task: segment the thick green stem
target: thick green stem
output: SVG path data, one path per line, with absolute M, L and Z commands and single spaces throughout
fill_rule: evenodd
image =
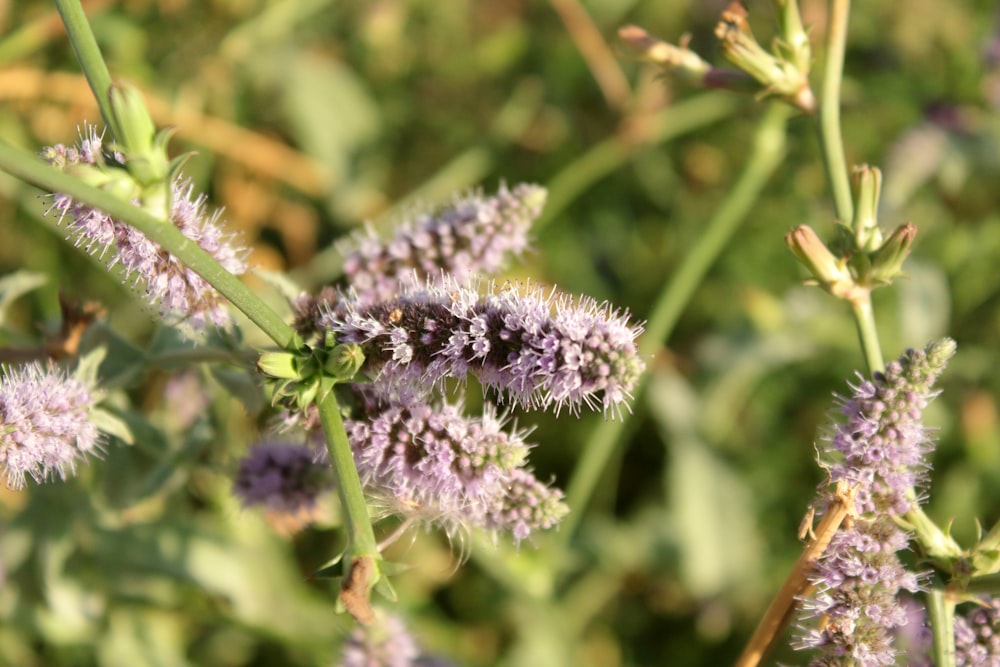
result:
M 724 201 L 707 224 L 703 233 L 684 258 L 675 275 L 666 285 L 651 313 L 639 350 L 641 355 L 648 357 L 657 352 L 669 337 L 684 308 L 689 302 L 707 272 L 731 238 L 740 223 L 747 215 L 774 171 L 781 163 L 785 153 L 786 123 L 791 111 L 785 104 L 775 103 L 769 106 L 755 133 L 751 157 Z M 559 538 L 564 546 L 572 536 L 606 466 L 615 449 L 622 440 L 625 424 L 622 420 L 602 422 L 593 434 L 577 465 L 567 489 L 567 501 L 572 510 L 560 527 Z M 644 379 L 636 389 L 636 402 L 641 401 L 645 388 Z
M 362 487 L 335 394 L 332 390 L 326 392 L 317 405 L 327 444 L 328 455 L 337 478 L 337 487 L 343 509 L 345 513 L 346 526 L 349 538 L 349 557 L 345 561 L 360 557 L 370 557 L 378 561 L 379 554 Z
M 93 92 L 106 126 L 114 129 L 113 116 L 110 106 L 109 93 L 112 80 L 86 16 L 79 0 L 54 0 L 67 31 L 69 38 L 81 67 Z M 114 138 L 120 140 L 120 136 Z
M 865 293 L 864 297 L 851 300 L 853 314 L 861 346 L 869 375 L 873 373 L 884 369 L 884 363 L 880 347 L 875 320 L 872 307 L 870 293 Z
M 853 220 L 853 206 L 850 187 L 850 177 L 844 154 L 840 120 L 840 93 L 850 4 L 850 0 L 831 0 L 828 21 L 827 45 L 819 112 L 817 117 L 820 142 L 823 155 L 823 162 L 832 191 L 838 220 L 846 224 Z
M 939 667 L 956 667 L 956 655 L 954 629 L 955 603 L 946 592 L 934 587 L 927 593 L 927 605 L 929 618 L 933 632 L 934 658 L 933 664 Z
M 300 344 L 299 337 L 281 317 L 237 278 L 225 269 L 195 242 L 187 237 L 172 223 L 156 218 L 147 212 L 104 191 L 88 185 L 15 148 L 0 140 L 0 169 L 50 192 L 63 193 L 82 203 L 100 210 L 112 217 L 134 227 L 175 257 L 208 282 L 268 335 L 276 344 L 285 349 L 296 349 Z

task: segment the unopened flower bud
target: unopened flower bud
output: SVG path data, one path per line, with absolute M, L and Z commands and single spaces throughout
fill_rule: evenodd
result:
M 347 381 L 354 377 L 364 364 L 365 356 L 360 345 L 351 343 L 337 345 L 330 351 L 323 369 L 337 381 Z
M 795 256 L 807 267 L 819 285 L 835 296 L 842 298 L 849 298 L 856 286 L 846 262 L 833 254 L 809 226 L 802 225 L 794 229 L 785 236 L 786 243 Z
M 878 209 L 882 177 L 879 168 L 863 165 L 855 167 L 852 171 L 852 186 L 854 198 L 854 215 L 851 225 L 857 248 L 864 252 L 872 252 L 882 244 L 882 235 L 878 225 Z
M 629 25 L 619 29 L 618 36 L 644 60 L 658 65 L 667 71 L 697 85 L 703 85 L 707 75 L 712 69 L 711 65 L 684 44 L 678 46 L 659 40 L 638 26 Z
M 875 253 L 872 259 L 871 277 L 873 284 L 889 284 L 896 277 L 902 273 L 902 267 L 903 263 L 910 253 L 918 228 L 913 224 L 908 222 L 896 228 Z

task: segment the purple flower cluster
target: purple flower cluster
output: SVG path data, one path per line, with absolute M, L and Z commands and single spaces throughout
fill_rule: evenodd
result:
M 508 255 L 520 255 L 527 246 L 527 230 L 540 213 L 547 194 L 543 187 L 521 183 L 512 189 L 502 185 L 496 195 L 486 197 L 478 193 L 459 198 L 436 214 L 425 214 L 405 223 L 388 242 L 381 242 L 369 227 L 365 235 L 356 239 L 357 249 L 345 258 L 344 271 L 353 289 L 356 303 L 366 305 L 393 298 L 403 282 L 415 273 L 420 280 L 435 280 L 443 273 L 460 282 L 465 282 L 481 273 L 491 274 L 501 270 Z
M 348 639 L 343 648 L 341 658 L 340 667 L 416 667 L 419 663 L 420 652 L 419 647 L 401 619 L 396 616 L 382 614 L 375 624 L 357 626 Z
M 17 368 L 4 368 L 0 384 L 0 462 L 7 486 L 16 489 L 23 487 L 27 475 L 40 482 L 56 473 L 62 478 L 75 472 L 76 463 L 87 454 L 99 451 L 102 441 L 100 432 L 91 419 L 91 413 L 98 399 L 94 388 L 54 367 L 33 363 Z
M 286 514 L 293 514 L 313 507 L 319 494 L 333 486 L 328 468 L 317 464 L 315 451 L 307 446 L 275 441 L 266 441 L 256 445 L 240 463 L 233 490 L 244 506 L 263 505 L 270 510 Z
M 478 194 L 458 199 L 434 215 L 424 215 L 405 224 L 391 239 L 381 243 L 372 232 L 356 241 L 356 250 L 345 258 L 346 292 L 327 286 L 317 295 L 295 299 L 296 329 L 305 337 L 323 341 L 331 333 L 339 344 L 360 344 L 366 360 L 360 372 L 374 381 L 364 390 L 355 389 L 355 409 L 345 423 L 366 493 L 382 514 L 438 524 L 451 536 L 471 526 L 511 534 L 519 543 L 535 531 L 554 527 L 567 511 L 561 492 L 538 480 L 525 464 L 529 447 L 518 430 L 506 430 L 491 405 L 480 417 L 466 417 L 461 407 L 436 398 L 448 377 L 463 381 L 470 373 L 512 405 L 578 412 L 583 405 L 620 416 L 643 368 L 635 342 L 641 329 L 606 304 L 508 285 L 479 294 L 476 275 L 500 270 L 507 256 L 520 254 L 527 246 L 527 228 L 540 212 L 547 193 L 539 186 L 522 184 L 487 197 Z M 308 412 L 286 418 L 286 427 L 297 423 L 315 433 L 317 420 Z
M 973 607 L 963 615 L 956 615 L 955 624 L 956 666 L 1000 667 L 1000 598 L 985 596 L 981 600 L 982 606 Z
M 955 343 L 948 339 L 929 345 L 925 350 L 910 350 L 870 380 L 861 380 L 851 397 L 840 399 L 840 410 L 846 419 L 827 434 L 819 456 L 833 484 L 844 479 L 855 491 L 855 517 L 849 517 L 820 560 L 811 577 L 816 588 L 801 604 L 804 618 L 822 619 L 815 627 L 804 627 L 797 647 L 821 651 L 812 665 L 855 665 L 869 667 L 894 664 L 896 655 L 891 638 L 894 630 L 906 623 L 907 615 L 897 598 L 900 590 L 916 591 L 919 587 L 919 577 L 905 570 L 896 553 L 907 547 L 909 536 L 897 526 L 892 517 L 907 513 L 917 496 L 916 487 L 923 481 L 928 465 L 926 457 L 933 443 L 921 421 L 922 410 L 935 395 L 931 388 L 955 350 Z
M 65 195 L 56 193 L 47 212 L 55 214 L 68 229 L 77 246 L 106 261 L 109 267 L 122 265 L 126 281 L 145 285 L 145 295 L 160 305 L 163 315 L 189 324 L 195 328 L 204 328 L 208 322 L 225 328 L 232 323 L 224 300 L 207 282 L 137 230 Z M 245 251 L 235 246 L 219 226 L 218 213 L 207 215 L 204 195 L 195 196 L 189 181 L 179 180 L 172 184 L 170 221 L 186 236 L 215 258 L 228 271 L 237 275 L 246 272 Z M 79 147 L 53 146 L 42 153 L 55 166 L 70 171 L 93 167 L 94 172 L 122 171 L 106 167 L 102 139 L 92 127 L 82 133 Z M 123 158 L 119 155 L 114 158 L 120 162 Z
M 409 286 L 398 297 L 371 305 L 350 304 L 321 316 L 321 323 L 336 334 L 338 342 L 361 344 L 367 360 L 364 371 L 375 379 L 376 386 L 387 389 L 400 386 L 412 389 L 435 387 L 446 377 L 464 378 L 469 373 L 475 374 L 485 387 L 496 389 L 513 403 L 530 408 L 567 408 L 576 414 L 581 405 L 600 406 L 606 413 L 619 414 L 645 365 L 637 354 L 636 338 L 641 328 L 629 324 L 626 317 L 593 300 L 544 295 L 537 287 L 522 295 L 513 285 L 482 296 L 475 290 L 446 279 L 439 285 Z
M 503 420 L 496 418 L 488 408 L 480 418 L 465 417 L 460 406 L 447 404 L 433 407 L 421 401 L 409 404 L 384 403 L 370 393 L 364 395 L 365 409 L 345 423 L 359 472 L 367 490 L 385 513 L 440 524 L 450 536 L 464 528 L 475 527 L 510 532 L 516 541 L 526 539 L 533 531 L 553 527 L 568 511 L 562 500 L 562 492 L 540 482 L 524 467 L 529 447 L 518 430 L 505 431 Z

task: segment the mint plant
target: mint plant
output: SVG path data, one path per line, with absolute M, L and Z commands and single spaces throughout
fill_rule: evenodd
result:
M 88 18 L 77 0 L 57 0 L 56 6 L 101 115 L 27 152 L 0 140 L 0 169 L 45 193 L 23 209 L 130 289 L 135 307 L 118 312 L 61 299 L 58 328 L 27 334 L 2 321 L 18 298 L 40 289 L 45 279 L 23 272 L 0 279 L 0 324 L 9 344 L 0 349 L 0 467 L 11 502 L 0 501 L 0 581 L 0 659 L 13 664 L 122 664 L 268 664 L 451 665 L 451 652 L 477 664 L 712 664 L 804 661 L 814 665 L 993 664 L 999 529 L 986 521 L 965 541 L 934 505 L 939 411 L 953 371 L 967 378 L 977 359 L 958 326 L 903 344 L 872 295 L 899 295 L 921 267 L 926 221 L 899 222 L 900 191 L 921 167 L 900 159 L 848 167 L 862 153 L 841 135 L 841 106 L 865 103 L 864 86 L 841 95 L 850 3 L 834 0 L 818 28 L 815 4 L 773 0 L 770 30 L 759 5 L 722 8 L 714 29 L 668 43 L 635 24 L 618 30 L 621 47 L 652 66 L 632 86 L 589 21 L 619 21 L 618 9 L 551 2 L 614 118 L 607 137 L 553 175 L 533 159 L 484 187 L 482 167 L 511 145 L 541 153 L 566 122 L 525 78 L 496 112 L 476 147 L 455 162 L 470 182 L 437 207 L 405 203 L 384 223 L 337 236 L 306 271 L 260 271 L 252 234 L 232 232 L 190 154 L 175 153 L 175 128 L 157 127 L 154 100 L 110 73 Z M 745 379 L 778 360 L 809 359 L 820 339 L 833 350 L 838 371 L 793 398 L 803 413 L 778 419 L 801 440 L 795 454 L 727 449 L 766 412 Z M 310 3 L 276 3 L 221 42 L 217 53 L 272 84 L 310 72 L 309 59 L 254 69 L 248 54 L 316 8 Z M 718 290 L 719 275 L 783 244 L 789 251 L 754 278 L 796 295 L 791 266 L 801 264 L 814 294 L 837 303 L 823 322 L 815 305 L 776 300 L 744 276 Z M 372 77 L 405 80 L 412 53 L 390 49 L 402 5 L 379 3 L 356 18 L 383 66 Z M 754 334 L 676 341 L 685 312 L 704 323 L 730 319 L 738 302 L 759 333 L 794 312 L 796 335 L 753 348 Z M 609 174 L 629 181 L 671 224 L 650 225 L 644 207 L 622 196 L 622 217 L 568 206 Z M 477 58 L 500 68 L 519 39 L 498 34 L 444 69 L 453 74 Z M 551 285 L 548 276 L 585 263 L 596 298 L 570 295 Z M 801 515 L 804 546 L 781 586 L 772 580 L 794 532 L 784 520 Z M 335 132 L 349 114 L 327 99 L 322 126 L 347 143 L 364 134 L 364 121 Z M 380 198 L 328 182 L 328 211 Z M 329 166 L 339 179 L 390 164 L 361 156 Z M 758 119 L 748 138 L 713 127 L 738 112 Z M 831 418 L 812 438 L 812 406 L 833 392 Z M 139 311 L 156 325 L 148 338 L 122 332 Z M 649 149 L 688 136 L 676 163 Z M 712 391 L 689 391 L 712 364 L 722 379 Z M 775 506 L 790 495 L 808 496 L 820 481 L 811 503 Z M 116 70 L 129 40 L 110 39 Z M 959 418 L 987 420 L 971 400 Z M 760 506 L 780 518 L 749 525 Z M 763 194 L 791 201 L 790 208 L 767 207 Z M 28 29 L 1 43 L 16 53 Z M 723 187 L 730 159 L 747 159 Z M 839 321 L 849 321 L 858 339 L 846 343 Z M 766 474 L 748 462 L 766 458 Z M 291 126 L 314 123 L 305 112 Z

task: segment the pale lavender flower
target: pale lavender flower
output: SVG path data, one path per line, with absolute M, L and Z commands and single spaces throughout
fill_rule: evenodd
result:
M 963 614 L 956 614 L 954 625 L 955 630 L 956 658 L 955 664 L 959 667 L 967 666 L 1000 667 L 1000 597 L 983 596 L 981 600 L 982 606 L 971 607 Z
M 371 228 L 355 239 L 356 249 L 345 258 L 344 270 L 359 304 L 369 304 L 393 298 L 399 291 L 402 283 L 415 273 L 420 280 L 437 280 L 443 273 L 460 282 L 465 282 L 477 275 L 494 273 L 502 269 L 508 256 L 521 254 L 527 246 L 527 230 L 540 213 L 546 198 L 545 188 L 530 184 L 519 184 L 512 189 L 502 186 L 496 194 L 488 197 L 478 193 L 455 199 L 453 203 L 434 214 L 424 214 L 406 223 L 387 241 L 378 240 Z
M 240 463 L 233 490 L 244 507 L 263 505 L 269 510 L 289 514 L 312 508 L 320 494 L 333 486 L 328 466 L 317 462 L 314 450 L 308 446 L 276 441 L 265 441 L 256 445 Z
M 494 293 L 480 295 L 473 289 L 443 277 L 441 285 L 407 286 L 397 298 L 371 305 L 348 303 L 321 316 L 321 324 L 335 334 L 339 343 L 360 343 L 367 360 L 362 371 L 375 378 L 375 385 L 384 391 L 397 387 L 425 391 L 438 385 L 446 377 L 462 378 L 473 373 L 485 387 L 496 389 L 514 404 L 530 408 L 567 408 L 575 414 L 582 405 L 604 408 L 605 413 L 619 414 L 645 365 L 638 356 L 636 339 L 642 328 L 629 323 L 626 316 L 588 298 L 574 300 L 564 295 L 544 295 L 538 287 L 521 294 L 512 284 Z
M 820 460 L 832 483 L 844 480 L 856 490 L 855 507 L 856 514 L 835 536 L 810 577 L 816 587 L 802 603 L 802 615 L 807 618 L 823 618 L 817 629 L 804 626 L 796 647 L 820 649 L 813 665 L 875 666 L 895 664 L 896 652 L 891 639 L 895 630 L 907 622 L 907 612 L 897 598 L 901 590 L 916 592 L 920 587 L 919 576 L 906 571 L 896 554 L 908 545 L 909 536 L 898 527 L 891 517 L 905 514 L 911 507 L 928 467 L 926 457 L 933 445 L 927 429 L 921 423 L 922 410 L 936 394 L 931 388 L 955 350 L 955 343 L 949 339 L 929 345 L 925 350 L 910 350 L 870 380 L 861 379 L 850 398 L 840 398 L 840 411 L 847 420 L 835 425 L 821 447 Z
M 370 625 L 358 625 L 351 634 L 343 648 L 341 658 L 340 667 L 417 667 L 420 654 L 419 647 L 401 619 L 394 615 L 379 614 L 377 621 Z
M 561 492 L 538 481 L 524 466 L 530 445 L 524 441 L 524 433 L 516 429 L 504 430 L 505 423 L 488 408 L 481 417 L 466 417 L 460 406 L 447 404 L 435 406 L 420 402 L 404 405 L 383 403 L 369 392 L 362 396 L 365 405 L 354 418 L 344 421 L 356 463 L 367 493 L 384 513 L 438 524 L 450 535 L 471 527 L 510 532 L 516 541 L 525 540 L 533 531 L 554 527 L 567 512 Z
M 200 329 L 211 323 L 224 328 L 231 325 L 231 319 L 222 297 L 202 278 L 137 230 L 63 194 L 56 193 L 47 212 L 55 215 L 68 230 L 76 245 L 108 263 L 109 268 L 122 265 L 126 279 L 137 289 L 140 283 L 144 285 L 145 295 L 160 306 L 162 314 Z M 245 250 L 237 247 L 219 225 L 219 213 L 207 214 L 205 195 L 195 195 L 190 180 L 176 180 L 172 185 L 170 221 L 188 238 L 195 242 L 231 273 L 238 275 L 246 272 Z M 101 138 L 91 126 L 82 132 L 79 147 L 54 146 L 43 151 L 43 157 L 56 166 L 71 171 L 93 167 L 91 174 L 120 171 L 106 166 Z M 113 159 L 124 160 L 120 154 Z
M 70 376 L 53 366 L 32 363 L 16 368 L 4 368 L 0 384 L 0 462 L 7 486 L 16 489 L 23 487 L 27 475 L 41 482 L 56 473 L 62 478 L 75 473 L 76 464 L 88 454 L 98 453 L 102 443 L 100 432 L 92 420 L 92 412 L 98 399 L 95 388 L 82 380 Z
M 501 503 L 490 511 L 485 526 L 492 529 L 503 529 L 509 531 L 517 542 L 527 539 L 531 532 L 553 528 L 569 512 L 568 507 L 563 501 L 564 495 L 560 489 L 548 486 L 540 481 L 527 469 L 516 469 L 511 472 Z

